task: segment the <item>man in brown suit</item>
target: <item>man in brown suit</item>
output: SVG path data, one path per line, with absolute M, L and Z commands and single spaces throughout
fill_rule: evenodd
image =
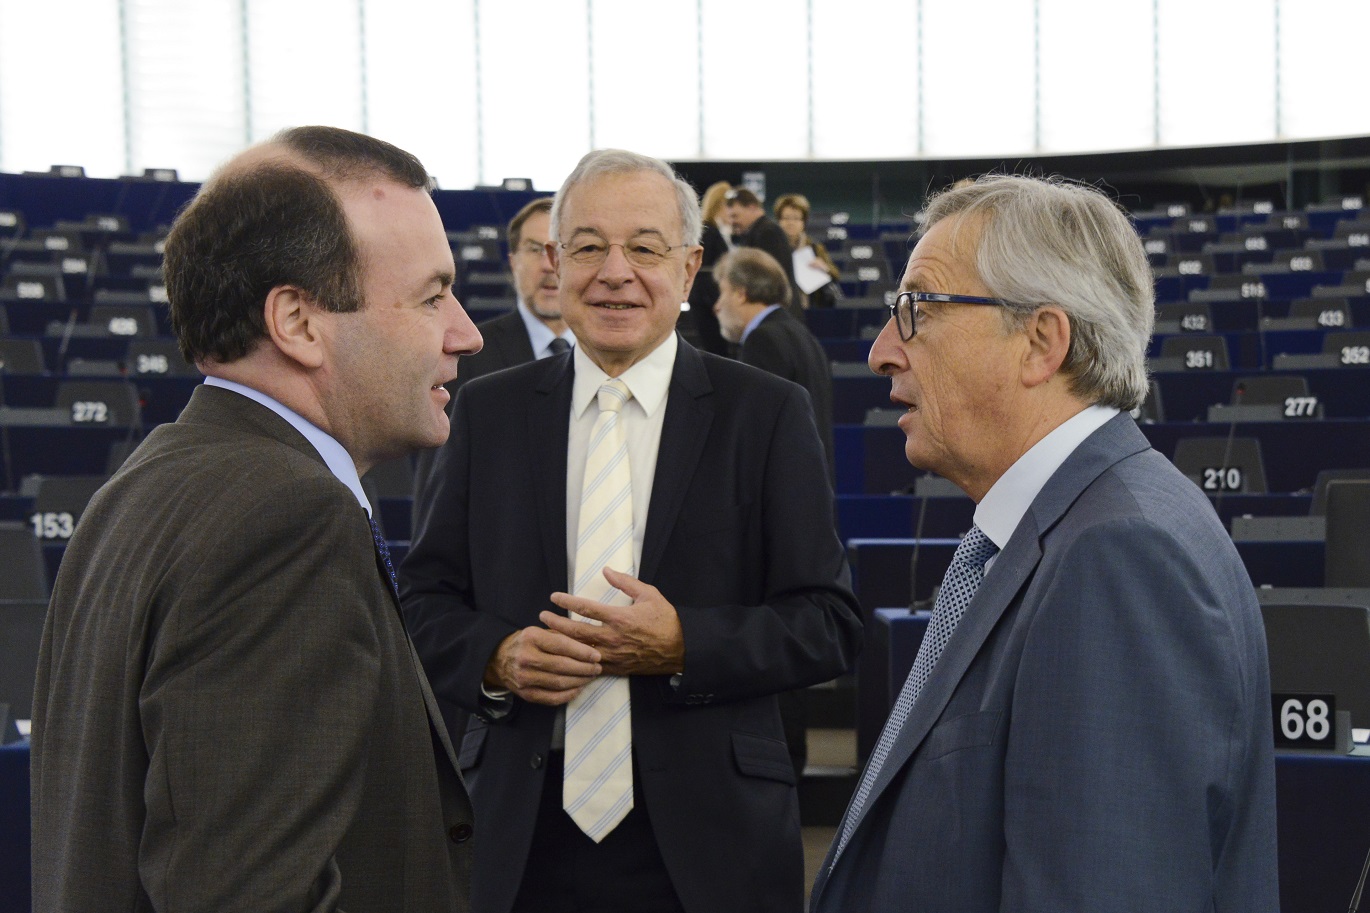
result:
M 419 160 L 388 144 L 341 129 L 292 129 L 238 156 L 204 186 L 169 234 L 165 266 L 173 320 L 184 354 L 208 376 L 176 423 L 157 428 L 95 497 L 72 539 L 54 590 L 40 655 L 33 716 L 33 893 L 35 913 L 123 910 L 466 911 L 473 837 L 471 807 L 430 690 L 405 635 L 384 540 L 374 536 L 358 477 L 374 463 L 447 438 L 446 383 L 456 374 L 458 356 L 479 350 L 481 338 L 451 293 L 453 260 Z

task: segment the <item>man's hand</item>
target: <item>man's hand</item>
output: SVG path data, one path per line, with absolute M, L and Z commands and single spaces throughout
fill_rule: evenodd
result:
M 551 594 L 551 601 L 557 606 L 598 621 L 600 625 L 587 624 L 544 610 L 539 618 L 550 630 L 597 651 L 604 674 L 623 676 L 674 674 L 684 670 L 684 648 L 683 635 L 677 612 L 655 587 L 644 583 L 631 576 L 606 567 L 603 571 L 606 580 L 634 601 L 629 606 L 614 606 L 560 592 Z
M 506 637 L 500 644 L 486 667 L 484 682 L 487 687 L 507 689 L 519 698 L 534 703 L 556 706 L 567 704 L 592 680 L 603 672 L 600 651 L 555 631 L 530 626 Z

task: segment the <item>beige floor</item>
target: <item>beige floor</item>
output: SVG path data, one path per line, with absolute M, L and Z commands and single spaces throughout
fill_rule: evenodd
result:
M 817 766 L 854 767 L 856 759 L 856 741 L 854 729 L 812 729 L 808 731 L 808 764 Z M 808 826 L 802 828 L 805 859 L 806 886 L 811 887 L 818 869 L 826 855 L 837 828 L 830 826 Z
M 806 894 L 811 889 L 818 870 L 826 855 L 836 831 L 835 827 L 819 826 L 802 827 L 805 862 Z

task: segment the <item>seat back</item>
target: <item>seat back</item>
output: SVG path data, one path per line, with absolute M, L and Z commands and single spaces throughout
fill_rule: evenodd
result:
M 1328 587 L 1370 587 L 1370 481 L 1340 479 L 1328 483 L 1326 500 L 1327 520 L 1324 585 Z
M 1262 604 L 1270 667 L 1271 691 L 1277 693 L 1330 693 L 1335 695 L 1337 709 L 1350 711 L 1353 727 L 1370 727 L 1370 608 L 1356 605 Z
M 135 387 L 126 381 L 106 380 L 67 380 L 58 385 L 54 406 L 70 413 L 73 424 L 129 427 L 139 425 L 141 418 L 138 393 Z
M 1230 363 L 1226 338 L 1218 335 L 1195 334 L 1170 336 L 1163 340 L 1160 354 L 1162 358 L 1180 360 L 1184 370 L 1216 371 L 1229 369 Z
M 34 599 L 12 600 L 0 600 L 0 704 L 9 704 L 9 718 L 17 720 L 31 718 L 34 683 L 43 627 L 48 605 L 47 597 Z
M 1173 461 L 1177 467 L 1207 493 L 1217 495 L 1225 493 L 1267 493 L 1267 483 L 1259 439 L 1249 437 L 1193 437 L 1181 439 L 1177 442 Z
M 49 594 L 46 569 L 40 545 L 29 525 L 15 521 L 0 521 L 0 599 L 47 599 Z

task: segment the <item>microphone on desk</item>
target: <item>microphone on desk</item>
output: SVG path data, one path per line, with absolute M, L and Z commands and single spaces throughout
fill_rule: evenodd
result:
M 1220 513 L 1221 502 L 1227 486 L 1229 463 L 1233 447 L 1239 414 L 1235 408 L 1230 423 L 1220 467 L 1220 477 L 1216 496 L 1214 500 L 1215 513 Z M 1245 394 L 1245 386 L 1239 382 L 1234 389 L 1233 406 L 1240 408 Z
M 1367 875 L 1370 875 L 1370 851 L 1368 851 L 1364 865 L 1359 879 L 1352 897 L 1348 913 L 1357 913 L 1360 903 L 1364 887 L 1367 880 Z

